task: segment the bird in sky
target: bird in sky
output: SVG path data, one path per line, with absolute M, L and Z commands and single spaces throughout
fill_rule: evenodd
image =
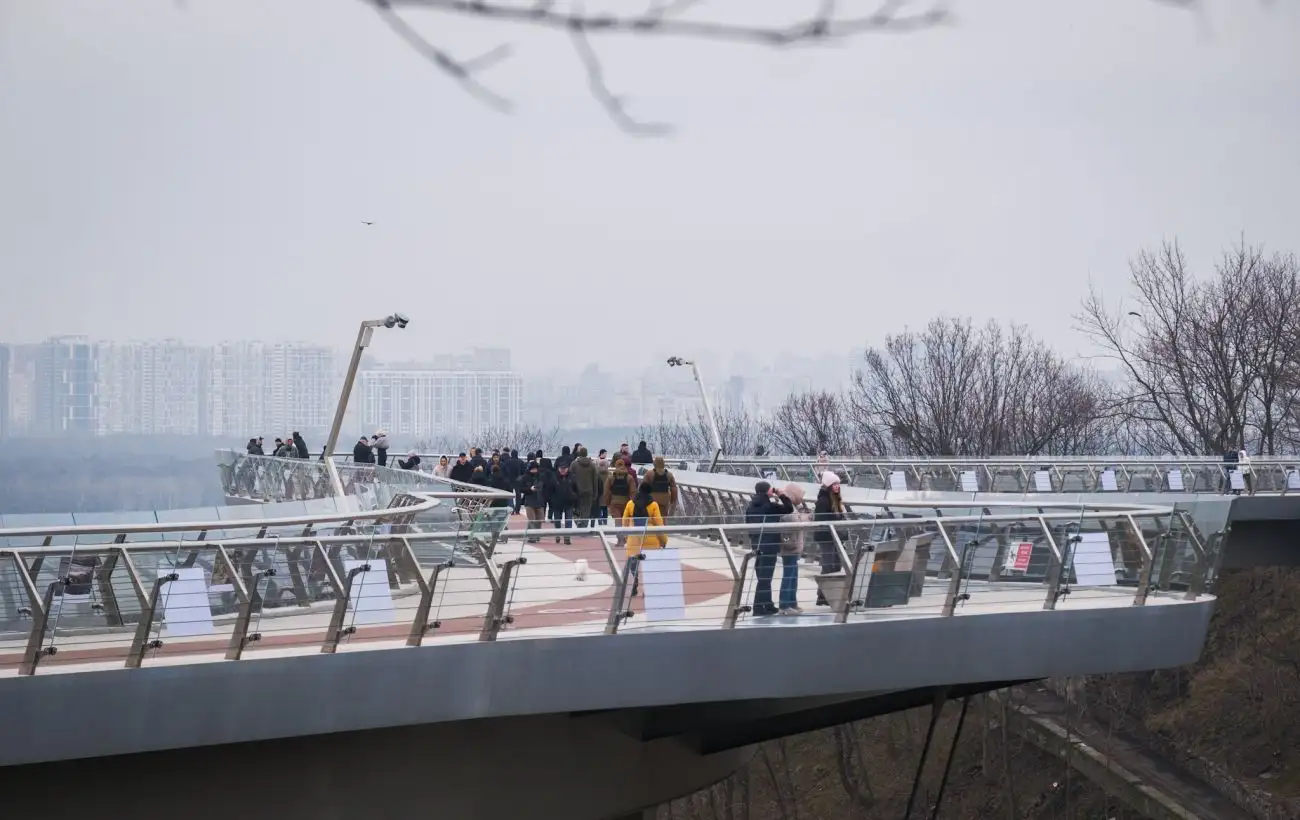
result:
M 371 226 L 375 223 L 371 221 L 361 220 L 362 224 L 369 226 Z

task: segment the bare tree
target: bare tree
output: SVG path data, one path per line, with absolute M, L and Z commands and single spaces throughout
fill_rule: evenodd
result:
M 701 411 L 694 415 L 672 421 L 661 419 L 657 424 L 638 428 L 636 437 L 647 442 L 655 453 L 684 457 L 706 458 L 711 456 L 714 448 L 707 416 Z M 761 420 L 743 408 L 725 407 L 714 412 L 724 454 L 737 455 L 751 455 L 759 445 L 764 445 L 764 426 Z
M 485 85 L 480 75 L 513 54 L 507 43 L 472 58 L 457 57 L 423 35 L 398 13 L 399 8 L 420 9 L 490 22 L 540 27 L 567 36 L 586 74 L 590 93 L 619 128 L 636 135 L 663 135 L 671 130 L 667 124 L 639 119 L 628 111 L 626 98 L 610 89 L 601 60 L 589 40 L 594 35 L 606 36 L 629 35 L 659 38 L 711 40 L 776 48 L 805 44 L 841 42 L 872 33 L 915 32 L 937 27 L 949 18 L 943 0 L 925 4 L 912 0 L 873 0 L 857 3 L 859 10 L 843 14 L 835 0 L 820 0 L 807 6 L 810 11 L 787 24 L 769 24 L 701 17 L 691 12 L 705 5 L 701 0 L 646 0 L 636 12 L 586 11 L 581 1 L 532 0 L 362 0 L 373 7 L 392 32 L 478 100 L 501 112 L 510 112 L 514 106 L 508 98 Z
M 766 421 L 764 427 L 766 439 L 777 453 L 815 457 L 821 451 L 841 455 L 868 455 L 872 449 L 861 440 L 854 422 L 850 401 L 842 395 L 826 391 L 813 391 L 789 395 Z
M 887 337 L 883 349 L 868 349 L 862 369 L 856 374 L 849 402 L 863 447 L 872 451 L 938 455 L 1060 454 L 1074 452 L 1092 437 L 1088 431 L 1108 412 L 1100 383 L 1091 372 L 1074 366 L 1018 325 L 1004 331 L 995 321 L 977 329 L 968 319 L 937 318 L 920 333 L 909 331 Z
M 1271 254 L 1243 242 L 1225 252 L 1217 263 L 1214 276 L 1205 281 L 1195 279 L 1177 242 L 1166 242 L 1156 251 L 1143 251 L 1130 264 L 1135 307 L 1109 309 L 1096 289 L 1091 290 L 1077 319 L 1082 330 L 1123 368 L 1127 380 L 1120 402 L 1135 438 L 1145 450 L 1214 453 L 1241 447 L 1272 454 L 1296 441 L 1300 373 L 1296 361 L 1300 348 L 1300 267 L 1293 255 Z

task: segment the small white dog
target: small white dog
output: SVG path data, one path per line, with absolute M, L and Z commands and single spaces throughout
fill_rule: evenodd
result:
M 586 559 L 580 559 L 575 560 L 575 577 L 577 581 L 584 581 L 587 579 L 588 567 L 588 563 Z

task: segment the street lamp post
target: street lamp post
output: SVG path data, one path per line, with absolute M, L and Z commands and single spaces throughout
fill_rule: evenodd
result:
M 342 388 L 323 456 L 335 496 L 340 497 L 344 496 L 344 489 L 333 457 L 349 400 L 365 348 L 369 346 L 374 329 L 378 327 L 404 329 L 410 320 L 402 313 L 394 313 L 382 319 L 362 321 Z
M 702 379 L 698 365 L 694 362 L 674 356 L 667 360 L 668 367 L 690 366 L 701 397 L 710 432 L 713 440 L 714 451 L 708 472 L 716 472 L 718 461 L 723 449 L 723 445 L 713 412 L 710 404 L 707 391 Z

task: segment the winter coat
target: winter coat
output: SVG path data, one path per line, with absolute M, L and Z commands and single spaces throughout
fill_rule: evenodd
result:
M 412 454 L 405 460 L 399 459 L 397 462 L 398 467 L 403 470 L 418 470 L 421 460 L 417 454 Z
M 519 478 L 516 488 L 522 497 L 523 506 L 536 509 L 545 508 L 544 482 L 540 474 L 528 472 Z
M 571 452 L 570 448 L 566 445 L 562 449 L 561 455 L 555 459 L 554 468 L 558 470 L 562 466 L 571 465 L 575 457 Z
M 795 483 L 790 483 L 782 490 L 795 508 L 793 512 L 783 517 L 781 521 L 792 522 L 802 522 L 812 520 L 812 514 L 804 507 L 805 493 L 801 486 Z M 804 553 L 806 530 L 798 530 L 783 533 L 781 554 L 789 554 L 798 555 Z
M 385 451 L 389 449 L 389 441 L 386 435 L 376 435 L 372 440 L 372 445 L 376 450 Z
M 575 483 L 580 501 L 579 507 L 589 510 L 599 496 L 602 485 L 599 475 L 599 470 L 593 459 L 586 455 L 576 458 L 570 468 L 570 474 Z
M 489 486 L 493 489 L 511 493 L 515 492 L 515 482 L 510 481 L 501 471 L 495 471 L 489 477 Z M 489 506 L 496 507 L 504 507 L 508 506 L 512 503 L 510 499 L 502 498 L 497 499 L 493 499 Z
M 648 447 L 639 447 L 631 453 L 631 463 L 634 465 L 647 465 L 653 463 L 654 457 Z
M 755 494 L 744 512 L 745 524 L 762 525 L 779 523 L 782 517 L 793 513 L 794 508 L 789 499 L 783 496 L 772 497 L 765 494 Z M 769 531 L 760 529 L 748 533 L 752 545 L 762 554 L 778 554 L 781 550 L 781 531 Z
M 298 451 L 295 445 L 291 441 L 282 444 L 274 453 L 275 456 L 281 458 L 298 458 Z
M 292 438 L 293 443 L 296 450 L 296 458 L 305 459 L 309 458 L 309 450 L 302 436 L 298 434 L 294 434 Z
M 638 519 L 634 518 L 635 500 L 630 500 L 624 505 L 621 526 L 626 527 L 663 526 L 664 522 L 658 503 L 651 501 L 646 510 L 647 514 L 646 518 Z M 647 549 L 660 549 L 667 546 L 667 535 L 648 534 L 643 536 L 639 535 L 629 535 L 626 540 L 626 556 L 632 557 Z
M 441 463 L 434 468 L 433 473 L 436 476 L 443 478 L 450 478 L 451 468 L 451 464 L 443 465 Z
M 464 463 L 456 462 L 452 464 L 449 473 L 449 478 L 453 481 L 464 483 L 470 483 L 473 472 L 473 466 L 468 462 Z
M 353 452 L 353 462 L 359 464 L 363 464 L 374 463 L 374 457 L 370 445 L 359 441 L 354 445 Z
M 544 494 L 547 505 L 554 510 L 572 510 L 576 508 L 579 500 L 578 489 L 571 475 L 562 475 L 557 471 L 546 478 L 544 485 Z
M 833 509 L 830 489 L 823 487 L 820 491 L 816 500 L 813 519 L 818 522 L 835 522 L 845 520 L 845 515 L 843 511 L 835 512 Z M 814 539 L 820 545 L 833 545 L 834 541 L 829 528 L 819 527 L 814 531 Z

